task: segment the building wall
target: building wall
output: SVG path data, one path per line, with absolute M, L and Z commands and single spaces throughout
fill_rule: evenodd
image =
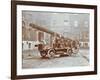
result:
M 51 30 L 60 34 L 64 36 L 65 37 L 67 37 L 73 39 L 77 39 L 81 42 L 79 43 L 84 43 L 84 44 L 87 43 L 88 42 L 89 44 L 89 14 L 85 14 L 71 13 L 67 13 L 51 12 L 43 12 L 39 13 L 41 12 L 31 11 L 23 11 L 22 14 L 23 27 L 22 31 L 23 41 L 31 41 L 33 45 L 33 42 L 42 41 L 42 40 L 49 44 L 50 44 L 50 35 L 42 31 L 37 30 L 33 28 L 29 28 L 29 24 L 32 23 L 33 23 L 49 30 Z M 86 46 L 82 45 L 81 47 L 85 47 Z M 85 41 L 85 43 L 83 42 Z
M 37 50 L 38 48 L 34 46 L 40 42 L 32 41 L 22 41 L 22 48 L 23 52 L 25 50 Z

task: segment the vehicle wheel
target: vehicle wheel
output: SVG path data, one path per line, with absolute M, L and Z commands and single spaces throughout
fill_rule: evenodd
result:
M 45 51 L 40 51 L 40 55 L 44 58 L 45 58 L 47 54 L 46 53 Z
M 70 48 L 68 51 L 69 56 L 73 55 L 72 54 L 72 50 Z
M 55 50 L 51 49 L 49 51 L 48 49 L 48 53 L 49 57 L 48 55 L 49 58 L 54 58 L 55 54 Z
M 74 47 L 73 49 L 73 53 L 76 54 L 79 52 L 79 48 L 75 49 Z

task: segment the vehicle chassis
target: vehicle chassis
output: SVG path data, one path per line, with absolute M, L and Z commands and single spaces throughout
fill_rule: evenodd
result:
M 79 50 L 79 49 L 78 45 L 77 47 L 72 47 L 58 48 L 51 48 L 53 47 L 49 48 L 43 48 L 39 49 L 40 46 L 43 46 L 43 44 L 39 44 L 38 47 L 38 49 L 40 52 L 41 57 L 45 58 L 46 57 L 53 58 L 51 57 L 55 57 L 58 56 L 56 57 L 60 56 L 58 57 L 63 56 L 71 56 L 73 54 L 77 54 Z

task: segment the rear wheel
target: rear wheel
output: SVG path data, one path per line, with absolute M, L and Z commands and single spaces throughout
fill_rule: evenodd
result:
M 76 54 L 79 52 L 79 48 L 73 48 L 73 53 Z
M 72 48 L 74 54 L 77 54 L 79 51 L 79 45 L 76 46 Z
M 72 50 L 70 49 L 68 49 L 68 53 L 70 57 L 72 54 Z

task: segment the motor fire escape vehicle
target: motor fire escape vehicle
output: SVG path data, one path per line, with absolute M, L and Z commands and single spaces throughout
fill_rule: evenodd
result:
M 68 38 L 63 37 L 65 36 L 60 36 L 60 34 L 54 32 L 45 28 L 32 23 L 31 22 L 30 27 L 38 30 L 49 34 L 52 35 L 50 36 L 54 38 L 51 38 L 50 44 L 48 45 L 43 42 L 45 41 L 40 41 L 39 43 L 34 46 L 39 48 L 38 49 L 40 53 L 41 57 L 45 58 L 46 57 L 52 58 L 53 57 L 57 56 L 61 56 L 65 55 L 70 56 L 73 54 L 77 54 L 79 51 L 80 46 L 79 48 L 80 45 L 79 40 L 75 40 Z
M 52 46 L 48 46 L 45 44 L 43 43 L 45 42 L 42 42 L 34 46 L 38 47 L 38 49 L 40 53 L 41 57 L 45 58 L 46 57 L 52 58 L 56 56 L 71 56 L 73 54 L 77 54 L 79 51 L 79 41 L 75 40 L 67 39 L 63 39 L 61 43 L 61 39 L 60 39 L 58 40 L 57 40 L 53 42 L 52 41 Z

